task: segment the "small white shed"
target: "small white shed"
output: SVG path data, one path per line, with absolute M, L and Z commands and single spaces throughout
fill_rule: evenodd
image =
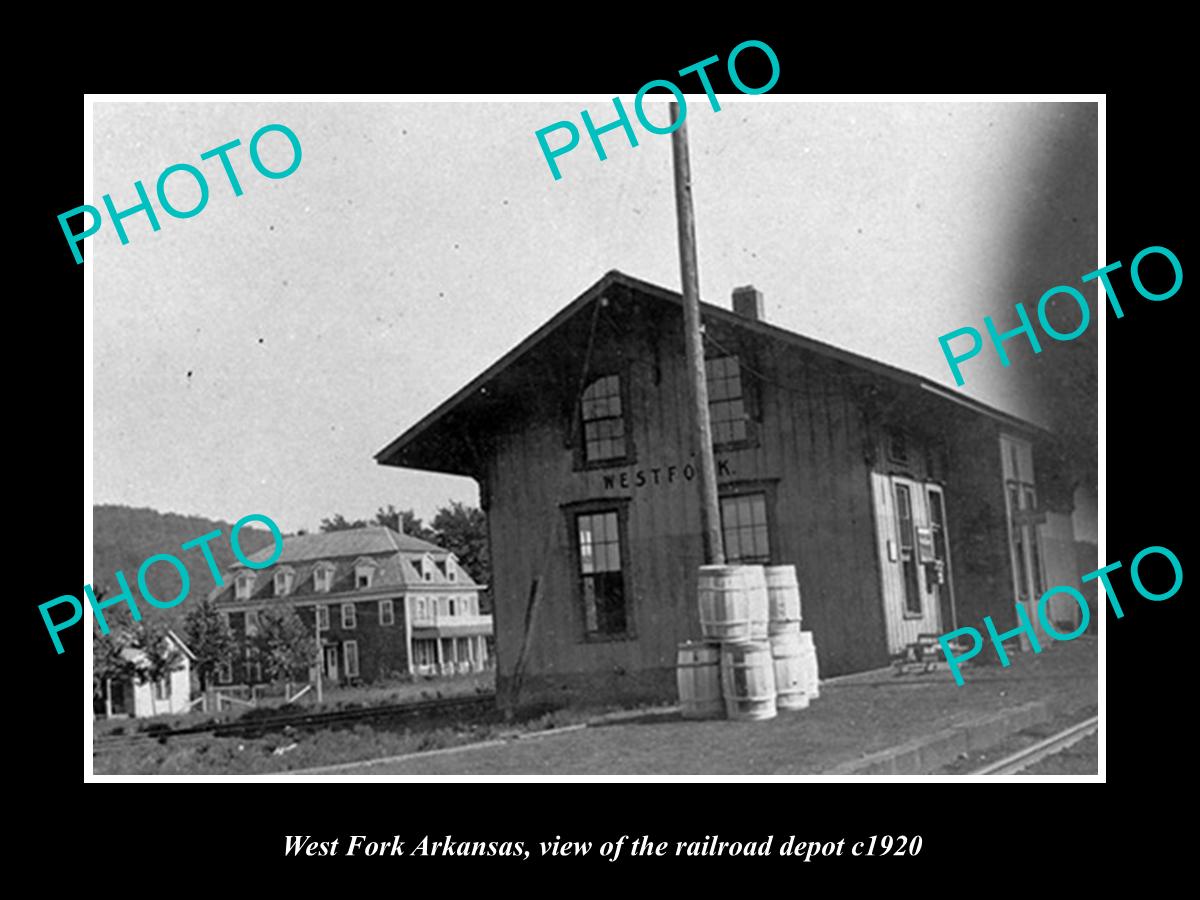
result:
M 190 709 L 191 691 L 190 665 L 197 658 L 178 635 L 169 629 L 166 637 L 181 650 L 181 661 L 167 678 L 148 683 L 141 683 L 136 679 L 109 679 L 106 684 L 105 713 L 107 717 L 121 716 L 144 717 L 159 715 L 185 713 Z M 127 648 L 122 651 L 122 655 L 131 662 L 137 662 L 143 654 L 139 649 Z

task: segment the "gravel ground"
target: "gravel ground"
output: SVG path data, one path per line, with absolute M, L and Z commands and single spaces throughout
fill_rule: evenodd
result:
M 653 713 L 552 736 L 360 767 L 346 772 L 355 775 L 428 774 L 612 774 L 802 774 L 823 772 L 840 763 L 951 726 L 986 713 L 1038 700 L 1048 703 L 1053 720 L 1079 721 L 1097 706 L 1096 645 L 1094 639 L 1082 638 L 1049 648 L 1040 654 L 1018 654 L 1009 668 L 978 666 L 964 670 L 965 686 L 957 687 L 947 672 L 897 677 L 888 672 L 866 673 L 822 685 L 820 697 L 806 711 L 783 713 L 768 722 L 684 721 L 674 713 Z
M 1098 773 L 1098 735 L 1094 734 L 1017 774 L 1024 775 L 1094 775 Z
M 989 763 L 998 761 L 1048 738 L 1083 720 L 1096 715 L 1098 710 L 1094 705 L 1073 708 L 1061 706 L 1048 722 L 1038 724 L 1012 735 L 987 749 L 959 757 L 955 762 L 938 770 L 937 774 L 961 775 L 971 773 Z M 1098 774 L 1098 763 L 1096 737 L 1092 737 L 1018 774 Z M 1092 747 L 1090 769 L 1081 769 L 1078 760 L 1068 761 L 1068 755 L 1077 748 L 1083 748 Z

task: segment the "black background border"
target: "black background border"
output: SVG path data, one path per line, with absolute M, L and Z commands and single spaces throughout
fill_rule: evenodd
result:
M 22 179 L 20 227 L 34 230 L 16 244 L 41 263 L 36 270 L 21 252 L 13 265 L 31 273 L 16 300 L 16 339 L 10 424 L 26 437 L 13 457 L 19 558 L 18 631 L 8 645 L 20 645 L 26 659 L 12 699 L 21 718 L 23 769 L 37 788 L 30 813 L 41 845 L 51 852 L 65 829 L 92 834 L 98 842 L 131 840 L 199 855 L 191 866 L 224 868 L 222 860 L 251 859 L 255 877 L 293 880 L 372 871 L 393 882 L 440 873 L 448 861 L 465 880 L 508 872 L 656 874 L 664 866 L 701 880 L 725 872 L 740 878 L 792 865 L 805 880 L 833 870 L 866 878 L 956 871 L 974 881 L 985 870 L 1014 872 L 1026 852 L 1068 862 L 1093 853 L 1102 828 L 1097 797 L 1064 785 L 890 785 L 867 791 L 857 784 L 448 783 L 402 784 L 381 789 L 341 783 L 274 786 L 223 784 L 215 791 L 155 784 L 83 785 L 81 772 L 80 679 L 83 629 L 75 629 L 61 658 L 48 643 L 36 604 L 81 588 L 65 543 L 63 512 L 75 506 L 79 394 L 70 352 L 80 352 L 58 303 L 80 310 L 83 279 L 64 242 L 55 216 L 83 202 L 79 178 L 81 90 L 61 84 L 25 101 L 25 117 L 39 128 L 30 177 Z M 1107 618 L 1107 780 L 1119 790 L 1122 807 L 1152 802 L 1146 784 L 1184 774 L 1185 750 L 1160 763 L 1154 757 L 1174 724 L 1195 718 L 1183 648 L 1187 586 L 1169 601 L 1154 604 L 1133 594 L 1127 564 L 1146 545 L 1171 547 L 1188 571 L 1182 499 L 1191 441 L 1184 290 L 1163 304 L 1122 293 L 1125 319 L 1107 318 L 1107 561 L 1123 560 L 1126 567 L 1113 578 L 1127 615 Z M 510 43 L 450 50 L 445 43 L 412 44 L 390 57 L 368 53 L 335 84 L 317 66 L 301 66 L 282 90 L 346 90 L 365 85 L 407 92 L 479 91 L 475 73 L 486 72 L 489 92 L 633 94 L 644 82 L 756 37 L 776 49 L 783 73 L 772 93 L 896 90 L 950 92 L 1063 90 L 1065 85 L 1042 82 L 977 62 L 978 80 L 929 71 L 919 78 L 851 64 L 819 72 L 810 57 L 812 38 L 751 26 L 735 37 L 596 36 L 589 50 L 572 34 L 570 51 L 551 55 L 536 41 L 524 52 Z M 637 859 L 434 860 L 284 859 L 283 835 L 300 833 L 328 839 L 349 834 L 489 840 L 606 839 L 647 834 L 657 840 L 762 839 L 765 834 L 851 841 L 875 834 L 923 834 L 924 848 L 919 858 L 869 860 Z M 1107 92 L 1107 261 L 1128 261 L 1146 245 L 1169 246 L 1188 270 L 1184 232 L 1184 144 L 1174 133 L 1187 101 L 1160 85 Z M 169 92 L 258 89 L 254 75 L 193 76 L 163 68 L 152 87 Z M 148 850 L 123 873 L 179 870 L 180 860 Z M 1074 70 L 1066 89 L 1103 91 L 1120 77 Z M 133 74 L 117 85 L 98 77 L 94 90 L 145 90 Z M 1128 820 L 1121 836 L 1124 847 L 1151 839 Z M 713 67 L 716 90 L 732 90 Z M 761 83 L 749 65 L 742 75 L 749 84 Z

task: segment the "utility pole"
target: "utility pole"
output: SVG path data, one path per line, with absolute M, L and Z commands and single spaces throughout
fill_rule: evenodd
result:
M 317 656 L 316 675 L 316 691 L 318 704 L 323 703 L 323 677 L 324 655 L 321 636 L 320 617 L 321 605 L 314 606 L 314 617 L 316 652 Z
M 679 125 L 672 134 L 672 143 L 684 318 L 686 365 L 693 408 L 694 431 L 699 453 L 700 514 L 705 564 L 725 564 L 721 535 L 716 478 L 698 292 L 698 273 L 695 243 L 695 227 L 688 153 L 686 122 L 678 119 L 681 114 L 677 103 L 671 102 L 672 121 L 679 121 Z

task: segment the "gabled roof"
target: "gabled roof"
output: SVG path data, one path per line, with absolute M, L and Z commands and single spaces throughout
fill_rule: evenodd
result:
M 427 555 L 444 562 L 454 555 L 449 551 L 429 542 L 379 526 L 317 534 L 284 536 L 280 559 L 268 569 L 253 570 L 239 563 L 234 566 L 223 586 L 215 588 L 209 597 L 219 604 L 262 603 L 276 598 L 274 573 L 281 568 L 290 568 L 294 573 L 292 589 L 280 599 L 289 600 L 344 594 L 360 594 L 367 599 L 391 589 L 403 589 L 410 585 L 425 589 L 442 584 L 463 590 L 481 589 L 460 566 L 455 581 L 444 576 L 431 583 L 423 580 L 415 565 Z M 369 563 L 377 567 L 370 589 L 358 589 L 355 583 L 356 570 L 361 563 Z M 333 566 L 329 591 L 316 591 L 314 571 L 321 565 Z M 235 582 L 240 575 L 256 575 L 248 600 L 237 600 Z M 269 559 L 274 549 L 273 545 L 247 558 L 255 563 Z
M 304 562 L 332 561 L 339 557 L 356 557 L 404 551 L 443 554 L 447 551 L 431 543 L 406 534 L 399 533 L 384 525 L 302 535 L 292 535 L 285 538 L 282 553 L 276 564 Z M 273 544 L 247 557 L 254 563 L 263 562 L 270 558 L 275 548 Z
M 490 384 L 610 289 L 618 286 L 634 291 L 641 298 L 682 306 L 682 294 L 625 274 L 617 270 L 611 270 L 532 334 L 443 403 L 374 455 L 379 464 L 402 466 L 409 465 L 401 458 L 405 449 L 459 409 L 486 395 Z M 820 355 L 923 391 L 1020 430 L 1041 432 L 1045 430 L 945 387 L 919 375 L 758 320 L 750 319 L 723 308 L 701 302 L 701 321 L 718 322 L 748 331 L 765 338 Z M 421 465 L 417 467 L 460 474 L 471 474 L 460 467 L 442 462 L 439 466 Z
M 167 634 L 179 647 L 182 652 L 192 661 L 196 661 L 196 656 L 174 630 L 168 629 Z
M 167 628 L 166 638 L 176 644 L 179 649 L 189 661 L 195 662 L 196 656 L 174 630 Z M 136 663 L 145 658 L 145 653 L 142 649 L 135 647 L 125 647 L 120 650 L 119 655 L 128 661 Z

